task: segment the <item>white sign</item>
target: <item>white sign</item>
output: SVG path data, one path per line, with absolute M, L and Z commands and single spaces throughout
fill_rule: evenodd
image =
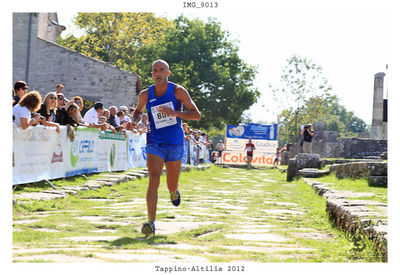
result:
M 255 146 L 256 150 L 253 152 L 274 153 L 275 153 L 278 145 L 278 141 L 274 140 L 263 140 L 253 139 L 252 142 Z M 226 150 L 229 151 L 244 151 L 247 143 L 248 143 L 248 139 L 230 138 L 226 138 Z

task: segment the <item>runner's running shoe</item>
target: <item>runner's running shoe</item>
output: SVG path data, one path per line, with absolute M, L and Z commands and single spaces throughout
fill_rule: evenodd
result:
M 148 237 L 150 235 L 155 235 L 155 226 L 154 222 L 143 223 L 141 230 L 141 233 L 145 235 L 145 237 Z
M 170 196 L 172 204 L 175 206 L 179 206 L 181 201 L 181 197 L 179 191 L 177 190 L 174 192 L 170 192 Z

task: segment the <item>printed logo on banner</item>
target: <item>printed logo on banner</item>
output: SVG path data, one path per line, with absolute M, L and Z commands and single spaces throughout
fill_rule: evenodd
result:
M 61 140 L 60 137 L 57 141 L 57 144 L 53 153 L 52 160 L 51 158 L 51 163 L 59 162 L 63 162 L 63 156 L 61 144 Z
M 113 143 L 111 147 L 110 154 L 110 162 L 111 168 L 113 168 L 115 160 L 115 151 L 116 151 L 115 147 L 115 143 Z
M 79 159 L 79 142 L 76 138 L 75 141 L 72 143 L 71 144 L 70 156 L 71 166 L 74 167 L 75 167 Z

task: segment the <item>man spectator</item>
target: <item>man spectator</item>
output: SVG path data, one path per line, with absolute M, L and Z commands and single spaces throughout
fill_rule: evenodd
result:
M 312 153 L 312 139 L 314 135 L 314 131 L 312 129 L 312 124 L 308 123 L 309 124 L 306 124 L 300 132 L 300 135 L 303 136 L 302 145 L 303 153 Z
M 134 110 L 135 112 L 135 108 L 134 107 L 130 107 L 129 109 L 129 113 L 128 116 L 130 117 L 131 121 L 132 121 Z
M 103 104 L 99 102 L 98 102 L 96 103 L 95 103 L 94 107 L 93 107 L 87 111 L 83 118 L 85 123 L 89 125 L 92 124 L 97 124 L 99 116 L 101 115 L 104 109 Z
M 21 80 L 15 82 L 14 87 L 13 106 L 17 105 L 22 97 L 27 93 L 28 87 L 27 83 Z
M 216 146 L 216 151 L 217 149 L 218 153 L 217 163 L 222 163 L 222 153 L 225 149 L 225 145 L 223 144 L 222 140 L 219 140 L 219 141 Z
M 127 114 L 128 108 L 125 106 L 121 106 L 120 109 L 120 111 L 122 111 L 124 115 L 122 120 L 120 121 L 124 120 L 126 122 L 130 122 L 131 120 L 129 116 Z
M 118 117 L 116 116 L 117 114 L 117 107 L 115 106 L 110 106 L 109 109 L 110 114 L 108 120 L 107 118 L 107 123 L 111 125 L 118 131 L 119 131 L 120 126 L 120 122 Z

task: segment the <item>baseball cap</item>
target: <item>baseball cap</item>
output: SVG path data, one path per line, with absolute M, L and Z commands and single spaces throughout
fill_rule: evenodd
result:
M 126 110 L 127 111 L 128 110 L 127 106 L 120 106 L 120 110 Z

